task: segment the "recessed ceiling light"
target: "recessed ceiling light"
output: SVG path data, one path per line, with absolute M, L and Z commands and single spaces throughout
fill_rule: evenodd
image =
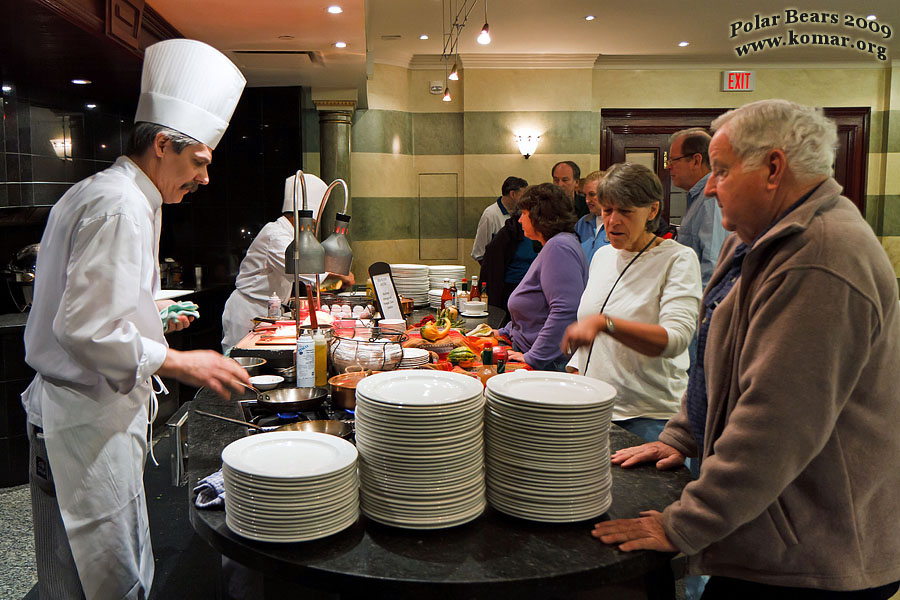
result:
M 426 34 L 423 34 L 419 36 L 420 41 L 421 40 L 428 40 L 429 38 L 430 37 Z
M 105 144 L 100 144 L 100 148 L 102 149 L 106 149 L 107 147 L 107 145 Z
M 873 21 L 877 19 L 877 16 L 873 14 L 871 14 L 867 16 L 866 19 L 870 21 Z
M 12 87 L 13 86 L 4 84 L 0 89 L 2 89 L 2 92 L 7 93 L 12 91 Z
M 678 44 L 681 47 L 685 47 L 689 45 L 689 42 L 685 41 L 683 41 Z
M 327 8 L 328 13 L 333 14 L 341 14 L 343 11 L 341 7 L 336 5 L 332 5 Z
M 335 47 L 340 48 L 346 48 L 347 44 L 345 43 L 347 42 L 339 41 L 335 43 Z
M 295 39 L 295 36 L 293 35 L 280 35 L 279 34 L 278 39 L 285 40 L 291 40 Z
M 71 83 L 78 85 L 87 85 L 93 83 L 89 80 L 85 79 L 73 79 L 72 78 Z
M 595 16 L 593 15 L 589 15 L 585 16 L 585 18 L 586 21 L 591 21 L 595 19 Z
M 98 106 L 97 105 L 93 103 L 89 103 L 85 105 L 87 109 L 94 109 Z

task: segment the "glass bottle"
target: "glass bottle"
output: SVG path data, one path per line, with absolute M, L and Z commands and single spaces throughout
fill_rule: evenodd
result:
M 492 364 L 493 360 L 493 349 L 489 347 L 482 351 L 481 359 L 483 364 L 475 372 L 480 379 L 483 385 L 485 385 L 488 379 L 498 374 L 498 368 Z
M 450 285 L 451 299 L 450 306 L 454 307 L 458 307 L 458 290 L 456 286 L 456 282 L 454 278 L 450 280 Z
M 482 281 L 481 284 L 481 291 L 479 299 L 487 305 L 488 305 L 488 293 L 487 286 L 486 282 Z
M 468 299 L 471 301 L 476 301 L 480 300 L 480 289 L 478 283 L 478 277 L 473 275 L 472 278 L 471 290 Z
M 458 297 L 457 302 L 457 308 L 460 313 L 465 312 L 465 306 L 469 298 L 469 289 L 467 279 L 463 277 L 461 287 Z
M 441 297 L 441 310 L 449 308 L 452 297 L 451 293 L 450 288 L 449 278 L 445 278 L 443 291 Z
M 505 346 L 498 346 L 493 349 L 493 357 L 496 364 L 495 366 L 497 374 L 501 374 L 506 372 L 506 365 L 508 358 L 508 348 Z

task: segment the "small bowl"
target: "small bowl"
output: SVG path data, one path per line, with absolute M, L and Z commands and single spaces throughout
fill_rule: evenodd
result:
M 246 370 L 249 375 L 253 376 L 259 374 L 262 368 L 267 363 L 266 359 L 255 357 L 232 357 L 236 362 Z
M 276 375 L 258 375 L 256 376 L 250 377 L 250 383 L 259 390 L 271 390 L 284 381 L 284 377 Z
M 469 301 L 465 303 L 465 313 L 480 313 L 486 311 L 486 303 L 482 301 Z

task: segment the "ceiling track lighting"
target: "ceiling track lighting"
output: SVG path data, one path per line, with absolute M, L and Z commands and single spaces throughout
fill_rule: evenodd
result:
M 442 0 L 442 32 L 444 43 L 441 58 L 445 66 L 445 92 L 442 100 L 450 102 L 449 81 L 458 81 L 460 77 L 459 39 L 462 32 L 472 11 L 476 6 L 479 0 Z M 487 18 L 487 0 L 481 0 L 484 10 L 484 25 L 476 40 L 480 44 L 490 44 L 490 36 Z M 452 63 L 452 69 L 449 68 Z

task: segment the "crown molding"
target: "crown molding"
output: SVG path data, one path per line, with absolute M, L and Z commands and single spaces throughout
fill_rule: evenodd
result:
M 719 55 L 709 56 L 669 56 L 665 55 L 649 56 L 613 56 L 599 55 L 592 67 L 596 70 L 672 69 L 691 70 L 748 69 L 757 68 L 798 69 L 882 69 L 891 68 L 888 64 L 876 61 L 817 61 L 813 62 L 793 61 L 750 61 L 736 58 L 732 60 L 726 59 Z

